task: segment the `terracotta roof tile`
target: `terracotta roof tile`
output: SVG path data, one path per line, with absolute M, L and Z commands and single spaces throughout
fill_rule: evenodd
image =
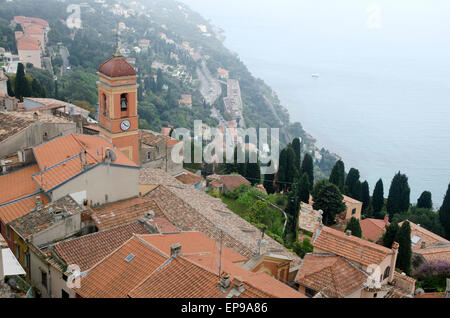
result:
M 225 185 L 228 189 L 232 191 L 234 190 L 241 185 L 250 185 L 250 182 L 242 176 L 240 175 L 220 175 L 214 182 L 214 184 L 221 184 Z
M 314 250 L 319 249 L 322 251 L 345 257 L 349 260 L 362 265 L 367 266 L 371 264 L 378 264 L 382 261 L 389 255 L 393 254 L 392 250 L 382 246 L 359 238 L 354 236 L 348 236 L 344 233 L 326 226 L 316 231 L 313 242 Z
M 5 204 L 0 207 L 0 219 L 6 224 L 29 213 L 32 209 L 36 207 L 36 196 L 39 196 L 43 204 L 47 204 L 48 202 L 47 198 L 42 194 L 37 195 L 29 197 L 15 201 L 12 203 Z
M 110 77 L 132 76 L 136 75 L 136 70 L 122 57 L 112 57 L 102 64 L 100 66 L 98 70 L 101 73 Z
M 9 113 L 0 113 L 0 142 L 1 142 L 16 134 L 20 132 L 31 125 L 36 121 L 32 119 L 34 118 L 29 118 L 21 116 L 16 116 L 15 113 L 7 112 Z
M 95 224 L 99 230 L 104 230 L 123 224 L 132 222 L 144 217 L 151 211 L 155 212 L 155 216 L 161 217 L 164 215 L 156 202 L 147 198 L 137 197 L 104 205 L 97 208 L 92 208 L 91 216 Z
M 214 198 L 203 192 L 189 185 L 185 185 L 160 169 L 152 169 L 144 168 L 140 170 L 139 183 L 144 184 L 160 185 L 150 192 L 145 196 L 157 201 L 165 217 L 183 231 L 198 231 L 203 233 L 214 240 L 219 241 L 223 233 L 223 244 L 246 258 L 250 258 L 258 248 L 258 241 L 261 236 L 261 232 L 255 227 L 228 209 L 220 199 Z M 268 244 L 268 252 L 279 254 L 286 256 L 293 259 L 292 266 L 300 264 L 301 260 L 299 257 L 291 253 L 283 246 L 268 236 L 264 236 Z
M 437 244 L 450 244 L 450 242 L 444 238 L 430 231 L 419 225 L 407 220 L 409 222 L 411 230 L 411 239 L 415 236 L 420 238 L 416 243 L 411 246 L 414 253 L 415 251 L 422 248 L 422 243 L 425 243 L 425 247 L 429 247 L 433 246 Z M 399 226 L 400 226 L 404 223 L 400 221 Z
M 20 50 L 32 50 L 37 51 L 35 50 L 40 50 L 39 43 L 39 41 L 35 38 L 31 36 L 27 36 L 25 35 L 17 40 L 17 49 Z
M 441 246 L 437 245 L 433 247 L 428 247 L 422 249 L 418 249 L 414 250 L 414 254 L 415 253 L 422 255 L 427 262 L 429 262 L 435 260 L 445 260 L 450 261 L 450 244 L 446 244 Z
M 74 290 L 81 296 L 85 298 L 123 298 L 127 297 L 128 293 L 158 268 L 167 260 L 167 256 L 165 256 L 134 236 L 100 262 L 90 269 L 86 276 L 81 279 L 81 288 Z M 125 260 L 129 256 L 129 261 Z
M 77 264 L 80 268 L 83 271 L 87 270 L 103 259 L 119 247 L 133 236 L 133 234 L 148 234 L 149 231 L 142 222 L 134 222 L 122 225 L 106 230 L 86 235 L 79 238 L 72 239 L 58 243 L 52 247 L 57 256 L 63 260 L 67 264 Z
M 0 175 L 0 205 L 4 204 L 13 200 L 25 197 L 34 194 L 38 192 L 38 188 L 36 184 L 32 181 L 32 175 L 39 172 L 39 167 L 35 164 L 24 168 L 20 169 L 4 175 Z
M 364 287 L 363 284 L 367 279 L 367 275 L 358 269 L 344 258 L 340 256 L 307 254 L 304 259 L 302 264 L 299 270 L 295 281 L 300 284 L 319 292 L 325 293 L 328 297 L 341 298 L 349 295 Z
M 385 221 L 380 219 L 367 218 L 365 219 L 360 221 L 360 224 L 362 232 L 363 237 L 374 242 L 378 241 L 382 236 L 386 230 L 385 227 L 390 224 L 388 222 L 387 225 Z
M 191 185 L 195 185 L 199 183 L 203 180 L 204 180 L 202 177 L 195 174 L 187 170 L 183 170 L 183 173 L 175 177 L 178 180 L 184 184 Z

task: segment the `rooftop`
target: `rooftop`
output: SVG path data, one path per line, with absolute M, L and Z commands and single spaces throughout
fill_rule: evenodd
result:
M 103 205 L 97 208 L 91 208 L 91 217 L 99 230 L 104 230 L 123 224 L 135 221 L 147 215 L 150 211 L 154 211 L 154 216 L 162 217 L 163 214 L 158 204 L 153 200 L 141 197 L 133 198 Z
M 113 56 L 105 62 L 101 64 L 98 70 L 100 73 L 110 77 L 136 76 L 136 70 L 122 57 L 115 57 Z
M 0 206 L 11 201 L 29 196 L 37 193 L 38 189 L 37 185 L 32 181 L 32 175 L 39 172 L 39 167 L 35 164 L 34 164 L 21 169 L 16 170 L 4 175 L 0 175 Z
M 41 194 L 37 195 L 28 197 L 17 200 L 0 206 L 0 219 L 6 224 L 29 213 L 36 208 L 36 203 L 38 195 L 43 205 L 48 204 L 48 200 L 45 195 Z
M 175 139 L 171 137 L 165 136 L 162 134 L 154 132 L 150 130 L 140 130 L 140 140 L 141 140 L 143 144 L 154 147 L 164 140 L 166 141 L 168 147 L 171 147 L 175 145 L 181 141 Z
M 179 175 L 175 177 L 178 180 L 184 184 L 189 185 L 195 185 L 199 183 L 203 180 L 205 180 L 200 176 L 195 174 L 187 170 L 183 170 L 183 172 Z
M 425 247 L 429 247 L 434 246 L 438 244 L 450 244 L 450 242 L 444 238 L 430 231 L 419 225 L 407 220 L 410 223 L 411 233 L 412 249 L 414 253 L 417 250 L 422 248 L 423 244 L 425 244 Z M 404 223 L 400 221 L 399 226 L 400 226 Z
M 354 265 L 344 258 L 340 256 L 330 255 L 325 255 L 307 254 L 305 257 L 296 277 L 295 281 L 300 284 L 325 294 L 329 297 L 340 298 L 347 296 L 363 288 L 363 284 L 367 279 L 368 275 L 360 270 Z
M 362 234 L 365 239 L 370 240 L 374 242 L 378 241 L 382 236 L 386 230 L 385 231 L 385 227 L 389 225 L 389 222 L 386 221 L 381 219 L 367 218 L 360 221 L 361 231 L 362 229 Z
M 17 41 L 17 49 L 20 50 L 32 50 L 37 51 L 35 50 L 40 50 L 39 43 L 39 41 L 34 37 L 25 35 L 25 36 L 20 37 Z
M 231 211 L 226 206 L 220 199 L 212 197 L 202 191 L 195 188 L 189 185 L 185 185 L 176 179 L 160 169 L 154 169 L 144 168 L 140 170 L 139 183 L 143 184 L 158 185 L 155 189 L 151 190 L 146 196 L 157 201 L 165 217 L 176 226 L 184 231 L 198 231 L 203 233 L 214 240 L 219 241 L 222 235 L 224 246 L 228 247 L 246 258 L 250 258 L 259 249 L 258 245 L 258 241 L 261 237 L 261 231 Z M 300 265 L 301 259 L 287 250 L 284 246 L 267 236 L 264 237 L 268 243 L 267 250 L 269 253 L 280 254 L 293 259 L 292 266 Z
M 71 215 L 81 213 L 82 209 L 69 195 L 54 202 L 47 204 L 43 208 L 24 215 L 21 217 L 16 219 L 9 223 L 15 230 L 19 234 L 25 239 L 27 239 L 34 234 L 38 233 L 43 230 L 48 228 L 56 222 L 55 215 L 61 214 L 62 215 Z
M 89 234 L 78 238 L 71 239 L 58 243 L 53 246 L 53 250 L 56 255 L 67 264 L 75 264 L 79 265 L 81 270 L 83 271 L 87 270 L 109 255 L 111 253 L 118 248 L 135 234 L 147 234 L 151 232 L 150 230 L 144 223 L 136 221 L 131 223 L 125 224 L 106 230 Z
M 316 230 L 313 241 L 314 250 L 319 249 L 322 251 L 344 257 L 349 260 L 357 264 L 361 264 L 365 266 L 372 264 L 379 264 L 389 255 L 393 254 L 393 250 L 387 248 L 382 246 L 359 238 L 354 236 L 348 236 L 342 232 L 325 226 L 321 229 Z
M 251 184 L 247 179 L 240 175 L 236 174 L 234 175 L 220 175 L 215 178 L 212 184 L 215 186 L 221 185 L 225 185 L 226 187 L 232 191 L 234 190 L 241 185 L 249 185 Z

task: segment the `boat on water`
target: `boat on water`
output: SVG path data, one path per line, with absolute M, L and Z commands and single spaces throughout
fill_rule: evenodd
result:
M 314 78 L 319 78 L 319 74 L 317 73 L 313 73 L 312 76 Z

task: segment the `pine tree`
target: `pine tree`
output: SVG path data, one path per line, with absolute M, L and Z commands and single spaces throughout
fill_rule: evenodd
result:
M 294 151 L 295 157 L 295 167 L 299 170 L 300 170 L 301 156 L 301 146 L 300 139 L 298 138 L 294 138 L 292 142 L 292 147 Z
M 360 195 L 357 188 L 358 187 L 357 182 L 359 181 L 360 175 L 359 171 L 355 168 L 351 168 L 347 176 L 345 183 L 345 194 L 355 199 Z
M 334 223 L 336 215 L 344 211 L 346 207 L 343 201 L 343 197 L 336 185 L 332 184 L 327 180 L 322 180 L 315 184 L 312 194 L 313 200 L 314 201 L 313 208 L 316 210 L 323 210 L 323 220 L 325 225 L 330 225 Z
M 297 195 L 299 202 L 309 203 L 310 189 L 309 178 L 307 173 L 304 173 L 300 179 L 299 180 L 299 184 L 297 189 L 298 195 Z
M 372 201 L 372 205 L 375 218 L 376 217 L 380 217 L 380 213 L 384 205 L 384 192 L 382 179 L 379 179 L 376 184 L 373 192 Z
M 383 242 L 383 246 L 388 247 L 386 248 L 391 248 L 394 242 L 397 235 L 397 233 L 399 229 L 399 227 L 397 223 L 391 223 L 390 225 L 386 227 L 386 231 L 383 235 L 383 239 L 382 237 Z
M 313 160 L 311 155 L 307 153 L 304 157 L 303 160 L 301 168 L 301 174 L 302 176 L 305 172 L 308 175 L 310 184 L 310 189 L 312 189 L 314 185 L 314 169 Z
M 408 275 L 412 274 L 411 273 L 412 252 L 411 247 L 411 231 L 410 226 L 408 221 L 404 221 L 397 233 L 395 241 L 399 243 L 399 249 L 397 258 L 396 267 L 404 271 Z
M 11 82 L 9 78 L 7 81 L 7 92 L 8 96 L 12 97 L 14 96 L 14 92 L 11 86 Z
M 405 212 L 409 209 L 410 203 L 410 189 L 408 184 L 408 180 L 407 176 L 398 172 L 394 177 L 391 183 L 386 207 L 389 214 L 390 219 L 392 219 L 394 215 L 398 213 Z
M 337 186 L 342 193 L 344 191 L 345 173 L 345 168 L 344 164 L 342 160 L 338 160 L 335 164 L 331 172 L 330 176 L 329 181 Z
M 359 221 L 355 217 L 351 217 L 351 218 L 347 224 L 345 231 L 350 230 L 352 235 L 361 238 L 362 236 L 362 232 Z
M 362 209 L 362 210 L 365 215 L 368 213 L 366 213 L 370 204 L 370 196 L 369 185 L 367 181 L 364 181 L 361 186 L 361 200 L 363 204 Z
M 445 238 L 450 240 L 450 184 L 449 184 L 444 200 L 441 207 L 440 206 L 439 215 L 439 219 L 444 229 L 445 237 Z
M 433 209 L 432 208 L 433 204 L 432 203 L 432 196 L 431 192 L 427 191 L 424 191 L 418 199 L 417 204 L 417 208 Z

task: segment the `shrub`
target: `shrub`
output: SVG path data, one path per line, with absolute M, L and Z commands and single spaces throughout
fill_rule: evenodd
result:
M 419 284 L 422 288 L 427 289 L 437 289 L 441 290 L 446 288 L 446 278 L 450 276 L 450 261 L 444 260 L 433 260 L 419 266 L 414 276 L 419 280 Z

